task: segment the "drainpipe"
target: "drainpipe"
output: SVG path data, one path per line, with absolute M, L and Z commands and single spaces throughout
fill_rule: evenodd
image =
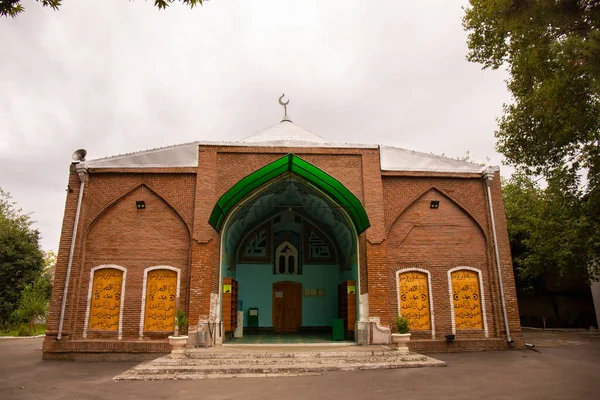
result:
M 80 214 L 86 174 L 87 174 L 87 170 L 82 161 L 76 167 L 76 171 L 80 179 L 80 185 L 78 199 L 74 224 L 67 269 L 61 307 L 58 331 L 56 339 L 57 341 L 61 340 L 63 327 L 66 304 L 70 279 L 71 270 L 73 261 L 75 247 Z
M 494 171 L 492 167 L 487 167 L 482 174 L 486 182 L 488 202 L 489 206 L 491 221 L 495 254 L 501 299 L 502 310 L 503 312 L 504 322 L 507 338 L 507 342 L 512 345 L 513 342 L 510 332 L 507 315 L 501 267 L 498 245 L 496 231 L 493 207 L 492 201 L 491 186 L 494 176 Z

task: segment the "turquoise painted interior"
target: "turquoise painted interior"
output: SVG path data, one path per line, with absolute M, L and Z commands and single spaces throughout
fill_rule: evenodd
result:
M 340 205 L 326 194 L 314 189 L 310 184 L 300 179 L 290 176 L 283 180 L 275 180 L 270 184 L 261 188 L 262 193 L 252 198 L 241 207 L 234 208 L 222 232 L 222 248 L 221 271 L 222 277 L 230 277 L 238 280 L 238 299 L 243 302 L 244 326 L 248 326 L 248 308 L 259 308 L 259 327 L 272 328 L 272 284 L 281 281 L 293 281 L 302 283 L 302 327 L 330 327 L 337 316 L 338 307 L 337 290 L 338 284 L 347 280 L 354 280 L 358 282 L 358 257 L 356 253 L 356 233 L 348 215 Z M 272 263 L 256 263 L 240 262 L 239 253 L 241 245 L 257 226 L 272 218 L 271 231 L 271 252 L 275 252 L 276 246 L 287 231 L 292 232 L 291 238 L 302 237 L 302 214 L 309 214 L 312 224 L 321 225 L 322 232 L 334 243 L 338 260 L 341 265 L 318 265 L 304 264 L 303 247 L 302 243 L 294 243 L 299 253 L 299 259 L 302 275 L 274 275 Z M 325 296 L 304 296 L 304 289 L 325 289 Z M 335 211 L 340 209 L 345 214 L 346 222 Z M 276 209 L 282 210 L 277 214 L 272 213 Z M 356 296 L 358 313 L 359 296 Z M 300 207 L 303 212 L 293 212 Z
M 302 303 L 302 326 L 318 327 L 325 326 L 331 326 L 333 319 L 337 317 L 337 284 L 343 280 L 337 265 L 302 265 L 302 275 L 273 275 L 273 265 L 257 264 L 237 264 L 235 279 L 238 281 L 238 298 L 243 301 L 244 321 L 244 326 L 248 327 L 248 308 L 259 308 L 259 327 L 272 327 L 272 283 L 280 281 L 290 281 L 301 282 L 303 290 Z M 314 289 L 325 289 L 325 297 L 304 297 L 304 289 Z

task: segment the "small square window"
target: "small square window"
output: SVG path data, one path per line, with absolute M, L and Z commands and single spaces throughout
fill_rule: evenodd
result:
M 431 209 L 438 209 L 439 207 L 439 201 L 431 201 L 430 206 Z

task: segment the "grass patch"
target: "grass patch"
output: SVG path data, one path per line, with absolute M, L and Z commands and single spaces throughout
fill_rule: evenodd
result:
M 45 333 L 47 328 L 47 324 L 34 324 L 34 332 L 31 332 L 28 324 L 23 324 L 21 325 L 13 326 L 8 329 L 4 329 L 0 330 L 0 336 L 18 336 L 22 337 L 29 336 L 35 336 L 40 335 Z

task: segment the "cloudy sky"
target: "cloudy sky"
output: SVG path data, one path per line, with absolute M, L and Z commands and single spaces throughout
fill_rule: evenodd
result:
M 283 111 L 276 101 L 283 92 L 290 99 L 289 114 L 295 123 L 335 142 L 385 144 L 458 158 L 469 151 L 473 160 L 498 165 L 503 161 L 494 149 L 494 133 L 503 103 L 511 100 L 503 82 L 508 77 L 504 71 L 482 71 L 479 65 L 466 62 L 466 34 L 460 25 L 466 0 L 427 0 L 410 2 L 394 0 L 211 0 L 192 10 L 175 3 L 166 12 L 157 10 L 149 0 L 66 0 L 58 13 L 29 0 L 22 1 L 27 11 L 15 19 L 0 19 L 0 188 L 9 192 L 25 212 L 31 212 L 43 236 L 42 245 L 46 250 L 57 250 L 63 213 L 70 156 L 75 149 L 86 148 L 90 159 L 198 140 L 237 140 L 280 121 Z

